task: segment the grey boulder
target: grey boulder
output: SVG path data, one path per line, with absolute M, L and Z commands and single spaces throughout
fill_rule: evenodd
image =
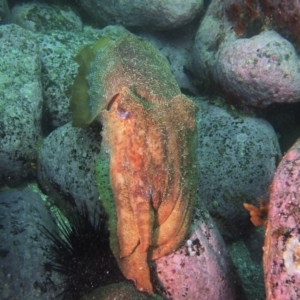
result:
M 51 231 L 53 231 L 55 227 L 48 210 L 39 194 L 27 189 L 14 189 L 0 192 L 0 237 L 1 241 L 0 250 L 0 294 L 2 300 L 37 299 L 54 299 L 58 292 L 54 285 L 64 280 L 58 277 L 45 269 L 43 265 L 49 261 L 46 248 L 49 248 L 52 242 L 40 233 L 39 226 L 43 225 Z
M 42 91 L 40 76 L 41 70 L 38 47 L 34 35 L 30 32 L 16 25 L 4 25 L 0 27 L 0 136 L 0 186 L 4 184 L 17 185 L 30 176 L 35 172 L 34 168 L 36 160 L 38 143 L 41 138 Z
M 104 25 L 120 24 L 126 27 L 132 27 L 143 28 L 149 30 L 165 30 L 177 28 L 186 24 L 194 20 L 202 12 L 203 0 L 189 0 L 185 1 L 175 0 L 156 0 L 152 1 L 148 0 L 142 1 L 137 0 L 129 1 L 123 1 L 119 0 L 115 1 L 105 0 L 80 0 L 79 2 L 86 11 L 95 21 Z

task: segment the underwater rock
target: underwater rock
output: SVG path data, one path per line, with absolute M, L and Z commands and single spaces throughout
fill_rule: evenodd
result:
M 227 107 L 209 105 L 205 99 L 198 98 L 196 102 L 200 108 L 197 116 L 198 130 L 198 154 L 199 176 L 198 188 L 200 192 L 200 200 L 204 202 L 208 210 L 220 225 L 223 236 L 229 238 L 235 238 L 241 235 L 246 227 L 250 225 L 249 216 L 243 206 L 244 201 L 257 205 L 257 197 L 268 197 L 268 187 L 272 180 L 276 165 L 281 155 L 276 134 L 270 124 L 266 120 L 244 115 Z
M 0 24 L 4 24 L 8 23 L 11 19 L 11 13 L 8 6 L 7 1 L 8 0 L 0 0 Z
M 193 49 L 191 71 L 195 73 L 198 78 L 200 87 L 208 85 L 222 91 L 229 102 L 246 111 L 264 108 L 274 103 L 287 103 L 300 101 L 299 66 L 299 59 L 292 44 L 275 32 L 265 28 L 272 28 L 261 11 L 261 7 L 241 0 L 237 1 L 221 1 L 213 0 L 209 7 L 197 33 Z
M 250 232 L 250 236 L 246 235 L 243 237 L 250 240 L 252 244 L 256 243 L 256 247 L 249 246 L 248 242 L 241 239 L 237 241 L 231 243 L 227 243 L 226 245 L 234 264 L 236 268 L 246 294 L 249 300 L 256 299 L 262 300 L 265 299 L 265 290 L 263 269 L 262 258 L 262 250 L 264 235 L 264 228 L 254 228 L 254 231 Z M 259 236 L 257 240 L 257 233 L 259 233 Z
M 34 36 L 31 32 L 24 29 L 16 25 L 2 25 L 0 29 L 0 134 L 1 139 L 0 146 L 0 186 L 4 184 L 17 185 L 27 178 L 35 175 L 35 167 L 38 143 L 41 137 L 41 125 L 40 125 L 42 109 L 42 91 L 40 77 L 41 68 L 40 64 L 38 46 Z
M 157 295 L 148 295 L 148 294 L 137 291 L 133 284 L 129 282 L 119 282 L 121 283 L 117 283 L 98 288 L 93 291 L 87 295 L 84 296 L 79 299 L 82 300 L 147 300 L 152 299 L 159 300 L 163 300 L 163 298 Z
M 263 12 L 266 18 L 269 18 L 272 22 L 274 27 L 288 39 L 290 39 L 299 43 L 300 29 L 300 2 L 297 0 L 280 0 L 282 1 L 274 0 L 259 0 L 263 5 Z
M 95 161 L 100 149 L 101 141 L 100 128 L 86 127 L 88 128 L 76 128 L 72 127 L 71 122 L 55 130 L 44 140 L 39 152 L 38 171 L 38 179 L 43 188 L 51 197 L 57 206 L 68 216 L 73 207 L 80 207 L 84 204 L 87 208 L 89 216 L 93 216 L 95 211 L 101 211 L 100 202 L 98 199 L 98 193 L 95 182 Z
M 83 46 L 94 43 L 95 41 L 104 36 L 108 36 L 113 40 L 118 39 L 129 32 L 121 26 L 108 26 L 102 30 L 85 27 L 83 32 L 61 31 L 54 31 L 49 34 L 36 34 L 36 38 L 39 44 L 42 69 L 42 84 L 44 100 L 43 107 L 43 121 L 45 132 L 50 132 L 56 128 L 65 124 L 71 121 L 71 115 L 69 107 L 70 93 L 70 89 L 77 73 L 78 65 L 74 60 L 74 58 L 78 52 Z
M 55 228 L 49 212 L 39 194 L 27 189 L 13 189 L 0 192 L 0 238 L 1 242 L 0 249 L 0 294 L 2 300 L 37 299 L 54 299 L 59 289 L 53 285 L 63 280 L 60 278 L 45 269 L 43 265 L 48 260 L 46 250 L 50 245 L 50 241 L 39 232 L 38 224 L 42 225 L 51 230 Z
M 65 6 L 51 5 L 51 6 L 44 3 L 36 2 L 31 3 L 21 4 L 15 5 L 12 9 L 12 19 L 11 21 L 26 29 L 36 32 L 42 32 L 54 30 L 77 31 L 82 31 L 82 23 L 80 17 L 69 7 Z
M 264 254 L 263 258 L 266 290 L 266 300 L 278 299 L 287 300 L 300 299 L 300 247 L 299 238 L 300 234 L 299 230 L 300 218 L 300 142 L 299 138 L 282 159 L 277 169 L 272 183 L 270 189 L 270 200 L 268 216 L 268 223 L 265 235 Z
M 185 299 L 208 299 L 212 300 L 229 299 L 235 300 L 247 298 L 236 274 L 236 270 L 226 249 L 226 247 L 215 225 L 206 210 L 198 206 L 193 219 L 193 224 L 190 232 L 192 232 L 184 245 L 175 252 L 167 256 L 161 258 L 155 261 L 158 280 L 165 290 L 162 294 L 168 299 L 172 299 L 176 300 Z
M 153 1 L 143 1 L 135 0 L 131 1 L 89 0 L 80 0 L 79 2 L 86 11 L 94 20 L 102 25 L 107 25 L 120 24 L 126 27 L 136 27 L 145 29 L 149 31 L 158 30 L 165 30 L 177 28 L 190 22 L 198 16 L 202 10 L 203 0 L 187 0 L 183 2 L 179 0 Z
M 229 93 L 240 100 L 239 106 L 243 107 L 258 108 L 264 108 L 275 103 L 288 103 L 300 101 L 300 63 L 299 58 L 293 46 L 289 42 L 273 31 L 266 31 L 249 39 L 239 39 L 235 42 L 227 43 L 221 46 L 217 54 L 215 66 L 212 70 L 212 74 L 215 80 L 223 89 L 227 93 Z
M 232 24 L 224 12 L 227 0 L 222 1 L 212 0 L 208 7 L 197 31 L 193 48 L 191 62 L 189 68 L 196 76 L 198 80 L 198 84 L 200 89 L 206 88 L 206 84 L 210 84 L 214 80 L 211 76 L 211 72 L 216 63 L 216 54 L 223 42 L 235 41 L 237 38 L 233 29 L 232 28 Z

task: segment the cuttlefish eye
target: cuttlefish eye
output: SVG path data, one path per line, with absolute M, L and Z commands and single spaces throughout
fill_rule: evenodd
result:
M 120 107 L 117 107 L 116 113 L 119 118 L 123 120 L 125 120 L 129 118 L 130 116 L 130 112 Z
M 107 105 L 106 109 L 109 111 L 115 110 L 116 114 L 119 119 L 124 120 L 128 119 L 130 116 L 131 115 L 129 111 L 127 111 L 124 107 L 120 107 L 122 106 L 120 103 L 121 96 L 120 94 L 116 94 L 116 95 L 112 97 L 112 98 Z

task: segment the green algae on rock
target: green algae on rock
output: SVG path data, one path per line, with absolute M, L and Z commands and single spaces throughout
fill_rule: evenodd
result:
M 96 177 L 100 198 L 109 216 L 110 246 L 125 277 L 133 280 L 138 290 L 153 293 L 148 263 L 148 259 L 156 259 L 171 253 L 180 246 L 188 231 L 196 194 L 197 175 L 196 152 L 196 125 L 195 121 L 196 105 L 181 93 L 165 59 L 160 55 L 150 43 L 131 34 L 115 42 L 109 40 L 100 47 L 92 63 L 85 63 L 87 71 L 81 71 L 80 76 L 87 79 L 78 79 L 82 84 L 79 89 L 85 94 L 77 99 L 74 93 L 71 104 L 74 125 L 86 126 L 96 119 L 103 124 L 101 152 L 96 164 Z

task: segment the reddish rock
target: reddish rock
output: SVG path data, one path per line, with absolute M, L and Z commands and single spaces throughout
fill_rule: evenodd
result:
M 284 30 L 287 34 L 291 36 L 291 38 L 299 42 L 300 26 L 300 4 L 299 0 L 259 0 L 260 3 L 263 9 L 264 14 L 273 21 L 274 27 L 276 27 L 280 30 Z
M 264 259 L 263 257 L 266 289 L 266 299 L 295 300 L 300 298 L 300 138 L 292 147 L 283 158 L 278 167 L 271 185 L 269 214 L 264 249 Z
M 158 280 L 165 290 L 163 294 L 168 299 L 176 300 L 191 299 L 206 299 L 213 300 L 228 299 L 232 300 L 247 299 L 236 273 L 231 259 L 224 243 L 217 229 L 208 214 L 204 209 L 199 209 L 196 213 L 191 231 L 193 232 L 183 246 L 173 253 L 169 255 L 156 260 L 155 261 Z

